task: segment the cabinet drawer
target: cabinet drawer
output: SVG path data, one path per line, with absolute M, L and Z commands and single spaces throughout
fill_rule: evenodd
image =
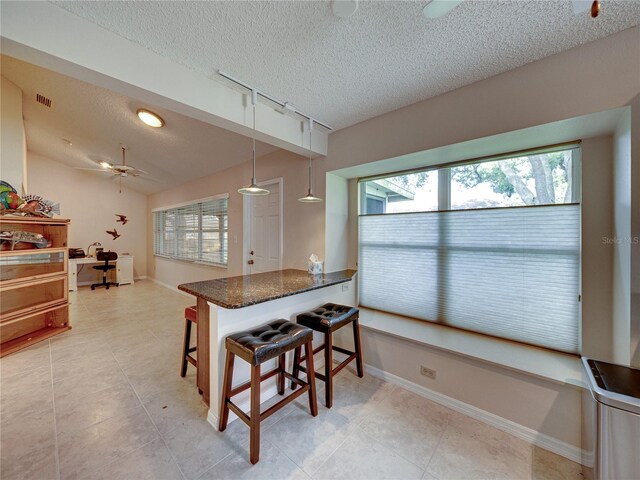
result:
M 0 257 L 0 281 L 2 286 L 19 282 L 35 280 L 62 274 L 67 273 L 67 268 L 66 249 L 48 249 L 45 251 L 31 250 L 12 253 L 6 252 Z
M 52 278 L 48 278 L 28 283 L 22 283 L 5 286 L 0 287 L 0 322 L 13 317 L 29 313 L 55 305 L 67 302 L 67 275 Z

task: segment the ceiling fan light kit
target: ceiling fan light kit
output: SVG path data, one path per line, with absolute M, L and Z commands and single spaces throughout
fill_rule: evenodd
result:
M 258 186 L 256 180 L 256 147 L 255 140 L 256 118 L 257 91 L 253 88 L 251 91 L 251 98 L 253 114 L 253 132 L 252 137 L 253 153 L 252 157 L 253 165 L 251 184 L 245 187 L 238 189 L 238 192 L 243 195 L 253 196 L 256 195 L 269 195 L 269 191 Z

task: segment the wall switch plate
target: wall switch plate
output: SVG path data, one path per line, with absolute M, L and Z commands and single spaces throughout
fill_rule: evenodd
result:
M 349 284 L 347 283 L 343 283 L 342 286 L 342 291 L 344 292 L 349 290 Z
M 420 366 L 420 371 L 421 375 L 422 375 L 435 380 L 436 378 L 436 371 L 432 369 L 428 368 L 424 366 Z

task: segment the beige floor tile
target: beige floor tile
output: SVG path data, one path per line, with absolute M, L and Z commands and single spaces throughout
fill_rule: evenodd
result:
M 53 402 L 51 376 L 51 366 L 46 366 L 24 372 L 8 377 L 2 376 L 0 388 L 0 417 L 2 422 L 25 415 L 44 410 L 52 410 Z
M 261 445 L 260 458 L 259 462 L 254 465 L 250 464 L 248 447 L 241 453 L 234 452 L 202 475 L 198 480 L 240 480 L 244 479 L 251 480 L 268 480 L 295 479 L 305 480 L 309 478 L 301 469 L 282 452 L 269 442 L 263 441 Z
M 112 463 L 100 469 L 92 476 L 92 480 L 183 480 L 182 475 L 176 463 L 173 459 L 163 440 L 159 438 L 148 444 L 124 456 L 119 458 Z
M 398 387 L 373 408 L 362 420 L 360 427 L 370 436 L 377 439 L 386 446 L 403 457 L 422 468 L 426 468 L 451 417 L 452 411 L 413 393 Z
M 119 416 L 94 425 L 76 432 L 59 435 L 58 439 L 61 479 L 68 479 L 91 478 L 97 470 L 121 457 L 158 438 L 158 433 L 143 408 L 139 408 L 134 412 L 126 416 Z
M 110 363 L 105 366 L 94 371 L 90 371 L 58 380 L 53 384 L 54 396 L 57 405 L 66 402 L 69 397 L 81 397 L 102 390 L 120 385 L 128 385 L 128 381 L 122 370 L 117 364 Z
M 130 414 L 140 407 L 141 403 L 133 390 L 127 382 L 118 385 L 90 393 L 84 394 L 67 395 L 64 399 L 56 397 L 56 416 L 58 435 L 77 431 L 106 420 Z
M 351 480 L 388 479 L 401 479 L 406 480 L 422 478 L 424 470 L 401 457 L 366 434 L 359 427 L 345 441 L 319 468 L 312 476 L 315 480 L 328 480 L 347 479 Z
M 197 420 L 205 422 L 208 411 L 208 407 L 203 401 L 196 388 L 189 384 L 186 384 L 178 388 L 165 391 L 153 396 L 146 401 L 144 405 L 161 434 L 164 434 L 176 428 L 184 425 L 191 420 Z
M 187 421 L 184 425 L 170 431 L 163 436 L 168 447 L 172 453 L 184 475 L 189 480 L 197 478 L 234 451 L 239 452 L 239 448 L 230 441 L 229 437 L 215 430 L 211 425 L 198 419 Z
M 0 374 L 3 379 L 18 374 L 50 365 L 50 354 L 48 341 L 45 341 L 26 349 L 20 351 L 4 358 L 0 359 Z
M 538 447 L 533 447 L 533 457 L 532 480 L 580 480 L 584 478 L 582 466 L 570 460 Z
M 83 357 L 70 360 L 53 363 L 53 381 L 55 382 L 70 377 L 78 375 L 90 374 L 108 366 L 117 366 L 117 362 L 109 349 L 98 349 L 86 352 Z
M 263 433 L 263 438 L 272 443 L 282 451 L 307 473 L 311 475 L 338 447 L 347 437 L 354 430 L 355 426 L 342 416 L 320 406 L 318 417 L 312 417 L 307 406 L 303 407 L 295 402 L 295 410 Z
M 495 479 L 507 479 L 511 480 L 531 478 L 532 452 L 531 445 L 519 439 L 485 424 L 460 414 L 454 413 L 450 422 L 446 429 L 427 469 L 429 473 L 439 478 L 482 479 L 488 478 Z
M 0 476 L 3 480 L 8 479 L 56 479 L 55 435 L 52 409 L 16 417 L 3 423 L 0 432 Z

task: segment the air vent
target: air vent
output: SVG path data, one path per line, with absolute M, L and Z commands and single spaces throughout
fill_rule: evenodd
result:
M 39 93 L 35 93 L 35 98 L 36 102 L 48 108 L 52 108 L 53 106 L 53 100 Z

